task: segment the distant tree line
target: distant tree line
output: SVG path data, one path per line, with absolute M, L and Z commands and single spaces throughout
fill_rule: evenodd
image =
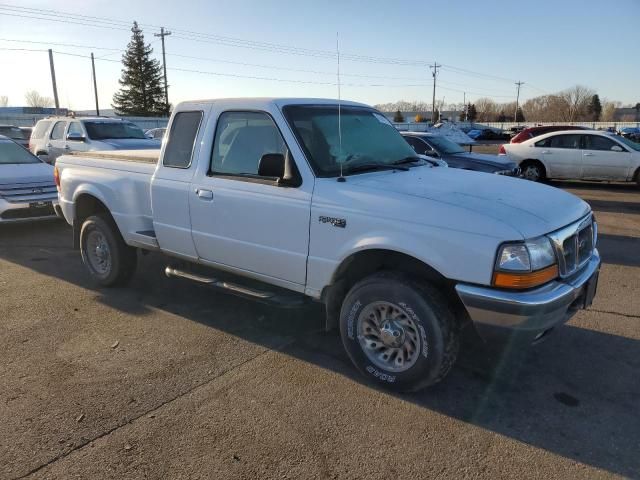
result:
M 457 120 L 485 122 L 508 122 L 512 121 L 551 122 L 615 121 L 615 109 L 622 107 L 622 102 L 603 99 L 592 89 L 581 85 L 577 85 L 568 89 L 552 94 L 539 96 L 522 102 L 516 113 L 515 102 L 499 103 L 492 99 L 487 97 L 480 98 L 473 103 L 461 104 L 437 105 L 438 112 L 445 110 L 461 112 Z M 431 103 L 400 101 L 399 102 L 376 105 L 378 109 L 385 111 L 395 111 L 397 116 L 402 116 L 402 112 L 431 112 Z M 637 103 L 634 107 L 636 113 L 628 115 L 621 121 L 640 121 L 640 103 Z M 514 120 L 514 111 L 517 117 Z

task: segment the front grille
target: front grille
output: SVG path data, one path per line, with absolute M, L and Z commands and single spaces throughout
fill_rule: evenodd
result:
M 1 198 L 11 203 L 27 203 L 41 201 L 48 201 L 56 199 L 57 195 L 57 190 L 55 184 L 52 182 L 38 182 L 36 183 L 10 184 L 6 185 L 0 185 L 0 198 Z
M 13 220 L 34 218 L 51 216 L 55 215 L 55 211 L 53 205 L 49 205 L 45 207 L 34 207 L 13 209 L 4 211 L 0 216 L 4 220 Z
M 592 214 L 575 223 L 549 235 L 557 254 L 558 260 L 558 264 L 561 277 L 567 277 L 571 275 L 581 268 L 592 256 L 595 245 L 595 229 Z

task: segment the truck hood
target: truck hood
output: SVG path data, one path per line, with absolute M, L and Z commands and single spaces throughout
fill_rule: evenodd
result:
M 588 214 L 590 210 L 589 205 L 577 197 L 559 189 L 521 179 L 464 170 L 445 168 L 415 167 L 405 172 L 378 172 L 348 177 L 347 181 L 362 188 L 377 192 L 389 191 L 417 199 L 426 199 L 462 208 L 499 221 L 520 232 L 523 238 L 532 238 L 549 233 L 569 224 Z
M 53 173 L 54 167 L 45 163 L 33 163 L 31 164 L 0 164 L 0 185 L 5 185 L 25 183 L 48 183 L 53 184 L 54 180 Z
M 105 139 L 99 141 L 111 146 L 115 149 L 120 150 L 130 150 L 153 149 L 160 149 L 161 144 L 158 140 L 148 139 Z

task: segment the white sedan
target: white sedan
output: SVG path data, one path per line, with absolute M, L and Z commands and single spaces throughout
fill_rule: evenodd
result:
M 500 155 L 507 155 L 521 167 L 523 177 L 533 181 L 552 179 L 603 180 L 612 181 L 636 181 L 640 186 L 640 145 L 625 138 L 598 131 L 585 131 L 568 130 L 549 133 L 518 144 L 505 144 L 500 147 Z

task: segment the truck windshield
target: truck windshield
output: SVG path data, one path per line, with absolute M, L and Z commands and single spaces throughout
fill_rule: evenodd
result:
M 384 168 L 411 158 L 417 158 L 415 153 L 390 122 L 384 116 L 372 109 L 362 107 L 342 106 L 340 110 L 340 129 L 338 115 L 338 105 L 291 105 L 284 108 L 284 114 L 299 142 L 302 145 L 316 175 L 320 177 L 339 176 L 341 163 L 345 175 L 350 173 L 350 168 L 354 168 L 353 172 L 362 171 L 361 167 L 365 165 L 373 168 L 377 165 Z
M 465 153 L 465 150 L 461 146 L 446 138 L 441 136 L 429 136 L 428 140 L 440 153 L 445 154 L 454 154 Z
M 134 124 L 129 122 L 111 121 L 106 122 L 94 121 L 88 121 L 84 123 L 89 138 L 93 140 L 116 139 L 146 139 L 143 130 Z
M 40 163 L 40 160 L 25 149 L 12 141 L 0 140 L 0 165 L 5 164 L 29 164 Z

